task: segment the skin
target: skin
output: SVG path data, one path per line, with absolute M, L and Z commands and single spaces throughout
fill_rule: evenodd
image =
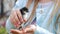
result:
M 14 24 L 15 27 L 17 27 L 24 22 L 28 21 L 25 18 L 22 18 L 21 12 L 19 11 L 19 9 L 16 9 L 16 10 L 12 10 L 11 14 L 11 13 L 9 18 L 10 18 L 10 20 L 12 22 L 12 24 Z M 22 30 L 11 29 L 11 32 L 12 34 L 28 34 L 29 33 L 29 34 L 33 34 L 34 33 L 34 31 L 36 29 L 36 26 L 34 25 L 34 28 L 31 28 L 32 27 L 31 25 L 27 26 L 25 29 L 22 29 Z M 40 3 L 45 3 L 51 1 L 51 0 L 39 0 Z M 30 29 L 31 28 L 31 29 Z
M 30 25 L 25 28 L 21 30 L 11 29 L 11 33 L 14 34 L 34 34 L 35 27 L 35 25 Z M 33 26 L 34 28 L 32 28 Z

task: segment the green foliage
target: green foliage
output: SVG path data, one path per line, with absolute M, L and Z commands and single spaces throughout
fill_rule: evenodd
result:
M 3 27 L 0 27 L 0 34 L 9 34 L 5 31 L 7 30 Z

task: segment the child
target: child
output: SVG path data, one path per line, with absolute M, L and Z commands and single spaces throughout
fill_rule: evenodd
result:
M 15 30 L 13 28 L 18 27 L 20 23 L 21 24 L 21 22 L 26 22 L 28 20 L 24 19 L 21 17 L 21 13 L 20 12 L 19 9 L 21 9 L 21 8 L 26 6 L 27 8 L 29 8 L 29 10 L 30 12 L 29 13 L 31 13 L 32 8 L 34 9 L 33 6 L 34 5 L 34 0 L 31 0 L 29 1 L 29 0 L 18 0 L 14 8 L 13 8 L 14 9 L 8 20 L 7 20 L 7 22 L 6 22 L 6 28 L 10 34 L 10 29 L 13 34 L 18 33 L 18 34 L 23 34 L 26 33 L 27 34 L 26 32 L 29 31 L 33 30 L 33 33 L 31 31 L 30 34 L 33 34 L 34 33 L 34 34 L 59 34 L 60 32 L 57 33 L 57 28 L 54 28 L 54 26 L 57 18 L 57 15 L 59 15 L 57 14 L 60 11 L 56 12 L 56 14 L 55 15 L 53 15 L 53 18 L 51 18 L 49 19 L 49 17 L 52 17 L 51 15 L 55 6 L 55 4 L 54 1 L 51 0 L 35 0 L 35 1 L 39 1 L 38 4 L 36 4 L 37 7 L 36 8 L 35 10 L 36 10 L 36 26 L 35 25 L 30 25 L 29 27 L 26 27 L 27 28 L 21 31 L 18 30 Z M 29 4 L 26 5 L 27 2 L 30 2 Z M 30 3 L 32 3 L 31 6 L 30 6 Z M 19 8 L 17 11 L 16 8 Z M 53 19 L 50 21 L 50 19 Z M 19 16 L 17 17 L 17 15 Z M 11 29 L 13 29 L 12 31 Z M 30 6 L 30 9 L 29 6 Z M 13 25 L 13 24 L 15 24 Z M 57 0 L 58 1 L 58 0 Z M 31 2 L 30 1 L 31 1 Z M 49 22 L 48 21 L 49 21 Z M 56 27 L 56 26 L 55 26 Z M 58 27 L 58 26 L 57 26 Z M 30 29 L 31 28 L 31 29 Z

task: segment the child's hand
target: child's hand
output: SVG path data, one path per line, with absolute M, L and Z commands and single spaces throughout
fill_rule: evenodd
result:
M 20 30 L 12 29 L 11 32 L 13 34 L 34 34 L 34 29 L 35 31 L 36 27 L 35 25 L 31 25 L 25 28 L 26 29 Z
M 12 10 L 10 17 L 9 16 L 11 23 L 12 21 L 12 25 L 13 23 L 15 27 L 17 27 L 21 24 L 27 20 L 25 19 L 23 19 L 20 11 L 19 10 L 19 9 L 15 10 Z

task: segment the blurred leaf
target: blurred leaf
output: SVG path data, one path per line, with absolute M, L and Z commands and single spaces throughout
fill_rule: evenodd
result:
M 5 28 L 4 27 L 0 27 L 0 34 L 8 34 Z

